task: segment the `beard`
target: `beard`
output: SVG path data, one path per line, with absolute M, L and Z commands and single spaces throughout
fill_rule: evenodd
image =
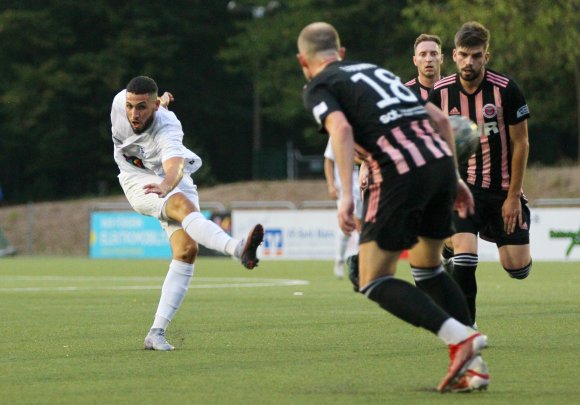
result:
M 462 79 L 469 82 L 478 79 L 481 75 L 482 71 L 481 67 L 479 70 L 467 69 L 463 69 L 460 71 L 460 75 Z
M 154 117 L 153 113 L 149 118 L 143 125 L 141 128 L 137 129 L 136 129 L 132 127 L 134 134 L 140 134 L 146 131 L 151 125 L 153 121 Z

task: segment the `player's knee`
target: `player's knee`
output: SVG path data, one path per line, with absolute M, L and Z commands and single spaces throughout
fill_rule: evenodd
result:
M 198 244 L 192 240 L 185 243 L 177 248 L 174 248 L 173 255 L 173 259 L 181 261 L 187 263 L 193 263 L 197 257 L 198 251 Z
M 183 193 L 180 192 L 173 195 L 168 199 L 164 208 L 164 212 L 166 217 L 180 222 L 189 214 L 197 210 L 195 206 Z
M 504 269 L 508 274 L 511 278 L 522 280 L 528 277 L 532 267 L 532 260 L 530 260 L 529 264 L 519 269 L 508 269 L 504 267 Z

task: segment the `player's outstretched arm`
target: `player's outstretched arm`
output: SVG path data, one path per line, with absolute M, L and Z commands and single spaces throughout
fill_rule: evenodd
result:
M 163 166 L 165 173 L 165 179 L 160 183 L 152 183 L 144 186 L 145 194 L 155 193 L 161 198 L 163 198 L 177 186 L 181 180 L 183 176 L 184 165 L 185 159 L 180 157 L 173 157 L 163 162 Z
M 523 182 L 528 159 L 529 147 L 527 119 L 515 125 L 510 125 L 510 138 L 512 147 L 511 175 L 509 188 L 507 197 L 502 207 L 502 216 L 504 223 L 504 230 L 509 234 L 515 232 L 517 226 L 521 225 L 523 220 L 520 198 L 523 187 Z
M 332 139 L 332 145 L 342 189 L 345 190 L 352 190 L 352 175 L 354 168 L 354 140 L 352 128 L 345 115 L 339 111 L 334 111 L 327 116 L 324 123 L 326 129 Z M 352 193 L 344 192 L 341 198 L 338 211 L 339 225 L 342 231 L 346 234 L 350 234 L 355 228 L 354 213 L 354 203 Z
M 324 164 L 324 170 L 329 196 L 334 199 L 338 198 L 338 193 L 335 186 L 334 169 L 334 161 L 325 157 Z

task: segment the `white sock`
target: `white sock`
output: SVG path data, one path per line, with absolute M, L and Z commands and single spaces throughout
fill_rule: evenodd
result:
M 338 250 L 336 260 L 336 262 L 344 262 L 345 258 L 345 255 L 348 243 L 350 239 L 350 235 L 346 235 L 339 231 L 340 232 L 339 239 Z
M 193 212 L 186 216 L 182 222 L 182 226 L 186 233 L 194 240 L 207 248 L 232 256 L 234 255 L 235 249 L 239 242 L 239 240 L 233 238 L 229 235 L 220 227 L 212 221 L 208 220 L 200 212 Z
M 153 324 L 151 328 L 160 328 L 165 330 L 180 306 L 188 290 L 194 271 L 194 265 L 175 260 L 172 260 L 162 288 L 161 296 Z
M 453 318 L 448 318 L 443 324 L 437 334 L 440 339 L 447 345 L 453 344 L 457 344 L 468 338 L 470 334 L 467 327 L 459 322 Z

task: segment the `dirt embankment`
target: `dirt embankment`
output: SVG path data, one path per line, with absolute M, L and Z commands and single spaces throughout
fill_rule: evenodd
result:
M 123 195 L 102 198 L 40 203 L 18 206 L 0 207 L 0 227 L 8 239 L 17 249 L 20 254 L 47 255 L 86 255 L 88 251 L 89 217 L 91 211 L 96 205 L 107 202 L 120 203 L 126 202 Z M 233 201 L 289 201 L 298 207 L 304 200 L 329 201 L 324 180 L 314 181 L 263 181 L 243 183 L 227 184 L 209 188 L 199 187 L 201 203 L 216 202 L 228 207 Z M 551 168 L 528 168 L 524 185 L 526 194 L 532 203 L 541 198 L 580 198 L 580 166 Z

